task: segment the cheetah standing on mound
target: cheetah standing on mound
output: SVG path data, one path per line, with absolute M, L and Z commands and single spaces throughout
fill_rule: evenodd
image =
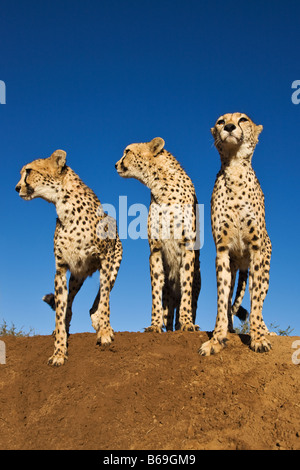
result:
M 199 327 L 195 323 L 198 296 L 200 291 L 200 271 L 199 250 L 195 244 L 197 240 L 197 201 L 194 187 L 190 179 L 177 161 L 169 152 L 164 149 L 164 140 L 160 138 L 155 138 L 151 142 L 130 144 L 126 149 L 123 156 L 115 165 L 119 175 L 125 178 L 135 178 L 151 189 L 151 201 L 148 219 L 148 237 L 150 248 L 150 268 L 152 291 L 152 319 L 151 326 L 146 331 L 161 332 L 164 325 L 167 331 L 173 330 L 174 313 L 176 309 L 176 329 L 196 331 Z
M 221 160 L 221 169 L 217 176 L 211 200 L 211 216 L 212 230 L 216 248 L 216 265 L 218 304 L 218 310 L 215 328 L 212 338 L 201 346 L 199 353 L 204 356 L 219 352 L 225 346 L 228 326 L 232 327 L 232 313 L 236 312 L 241 302 L 244 293 L 249 268 L 249 286 L 251 301 L 250 326 L 251 347 L 254 351 L 263 352 L 270 350 L 271 344 L 265 336 L 269 333 L 263 321 L 262 312 L 263 302 L 268 291 L 271 250 L 271 243 L 266 230 L 264 196 L 251 164 L 252 156 L 260 134 L 263 128 L 254 124 L 247 115 L 239 113 L 222 115 L 217 121 L 215 127 L 211 129 Z M 239 282 L 236 302 L 231 310 L 231 301 L 237 270 L 239 270 Z
M 54 249 L 56 266 L 55 283 L 55 301 L 56 317 L 54 354 L 50 357 L 48 363 L 57 366 L 63 365 L 67 357 L 67 337 L 72 314 L 72 303 L 84 280 L 98 270 L 100 271 L 100 288 L 91 311 L 92 324 L 97 332 L 97 342 L 103 344 L 109 344 L 113 338 L 113 331 L 110 325 L 110 309 L 109 305 L 110 293 L 116 278 L 122 257 L 122 246 L 117 233 L 115 220 L 105 215 L 99 200 L 91 189 L 87 187 L 66 163 L 66 152 L 57 149 L 49 158 L 36 160 L 24 166 L 21 171 L 21 178 L 16 187 L 17 192 L 24 200 L 30 200 L 39 197 L 55 204 L 58 218 L 54 238 Z M 69 269 L 71 273 L 68 294 L 66 274 Z

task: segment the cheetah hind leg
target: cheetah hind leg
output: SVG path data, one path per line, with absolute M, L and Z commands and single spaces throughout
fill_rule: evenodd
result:
M 100 315 L 98 311 L 98 309 L 100 301 L 100 289 L 99 289 L 95 299 L 92 307 L 90 310 L 90 315 L 92 323 L 93 328 L 96 330 L 97 334 L 97 344 L 100 345 L 109 345 L 114 338 L 114 332 L 112 328 L 110 326 L 105 328 L 106 329 L 102 331 L 100 328 Z
M 109 345 L 114 339 L 114 332 L 108 321 L 103 322 L 103 321 L 97 307 L 95 309 L 94 305 L 90 311 L 90 314 L 93 328 L 97 331 L 97 345 Z M 99 302 L 98 298 L 101 298 L 98 291 L 94 304 L 98 306 Z M 94 308 L 94 312 L 93 309 Z
M 115 249 L 113 266 L 112 268 L 110 278 L 110 289 L 111 291 L 113 287 L 120 267 L 120 265 L 122 258 L 123 249 L 122 248 L 122 244 L 118 236 L 117 234 Z M 91 317 L 91 319 L 93 314 L 97 311 L 99 305 L 100 299 L 100 288 L 99 288 L 95 299 L 93 305 L 89 312 Z M 98 325 L 98 323 L 96 319 L 95 321 L 95 327 L 93 324 L 93 326 L 97 331 Z M 45 302 L 49 303 L 49 301 L 44 298 L 43 299 Z
M 114 337 L 114 332 L 110 324 L 110 293 L 112 286 L 111 279 L 111 275 L 112 265 L 106 260 L 100 267 L 100 288 L 98 292 L 92 308 L 90 312 L 92 324 L 97 333 L 97 344 L 105 345 L 109 345 L 113 341 Z
M 105 329 L 105 332 L 100 331 L 100 316 L 98 312 L 97 312 L 100 301 L 100 289 L 99 289 L 95 299 L 92 307 L 90 310 L 90 315 L 92 323 L 93 328 L 96 330 L 97 334 L 97 344 L 100 345 L 110 344 L 112 340 L 113 342 L 114 336 L 114 332 L 112 328 L 110 327 Z
M 119 270 L 122 259 L 123 251 L 122 244 L 119 238 L 118 233 L 117 235 L 114 256 L 113 264 L 110 277 L 110 285 L 111 283 L 110 289 L 112 290 Z

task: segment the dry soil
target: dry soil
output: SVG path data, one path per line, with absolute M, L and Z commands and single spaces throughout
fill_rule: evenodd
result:
M 21 337 L 1 337 L 6 345 L 6 364 L 0 365 L 0 449 L 79 449 L 128 450 L 271 449 L 300 449 L 300 396 L 299 392 L 300 366 L 293 363 L 291 354 L 296 353 L 292 346 L 299 337 L 271 337 L 273 348 L 269 353 L 260 354 L 252 352 L 247 344 L 248 336 L 230 334 L 227 348 L 219 354 L 211 357 L 201 357 L 197 351 L 202 342 L 206 341 L 210 334 L 203 332 L 176 332 L 160 334 L 119 332 L 115 334 L 115 341 L 107 348 L 96 346 L 96 335 L 90 333 L 74 334 L 69 337 L 69 361 L 58 369 L 47 365 L 47 358 L 53 353 L 53 338 L 49 336 Z

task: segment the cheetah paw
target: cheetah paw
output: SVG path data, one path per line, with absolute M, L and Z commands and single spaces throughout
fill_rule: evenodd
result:
M 199 325 L 195 325 L 192 323 L 189 323 L 181 325 L 180 330 L 183 331 L 199 331 L 200 328 Z
M 208 356 L 219 353 L 225 346 L 226 348 L 226 344 L 228 340 L 227 338 L 221 338 L 219 339 L 212 339 L 202 344 L 198 351 L 200 355 L 204 356 Z
M 99 345 L 103 345 L 103 346 L 111 344 L 111 343 L 114 339 L 114 332 L 112 328 L 108 328 L 110 329 L 102 330 L 98 331 L 97 336 L 97 344 Z
M 68 358 L 66 355 L 57 355 L 53 354 L 48 360 L 48 365 L 51 365 L 57 367 L 64 365 Z
M 144 329 L 144 332 L 148 332 L 147 333 L 151 332 L 158 333 L 162 333 L 162 327 L 157 326 L 153 325 L 151 325 L 151 326 Z
M 262 337 L 258 340 L 252 339 L 251 342 L 250 347 L 253 351 L 261 353 L 270 351 L 272 348 L 271 343 L 264 337 Z

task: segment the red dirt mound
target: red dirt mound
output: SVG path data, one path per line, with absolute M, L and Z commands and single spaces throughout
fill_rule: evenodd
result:
M 2 337 L 6 345 L 6 364 L 0 366 L 0 449 L 91 449 L 114 450 L 186 450 L 209 449 L 300 449 L 300 398 L 299 393 L 300 365 L 296 365 L 292 359 L 295 337 L 271 337 L 273 348 L 269 353 L 260 354 L 252 352 L 246 343 L 247 336 L 229 335 L 228 347 L 217 356 L 201 357 L 197 352 L 199 347 L 209 336 L 204 332 L 177 332 L 160 334 L 117 332 L 113 344 L 106 348 L 96 346 L 96 334 L 72 334 L 69 339 L 69 359 L 65 366 L 56 369 L 47 365 L 47 359 L 53 352 L 53 338 L 49 336 L 37 336 L 26 338 Z

